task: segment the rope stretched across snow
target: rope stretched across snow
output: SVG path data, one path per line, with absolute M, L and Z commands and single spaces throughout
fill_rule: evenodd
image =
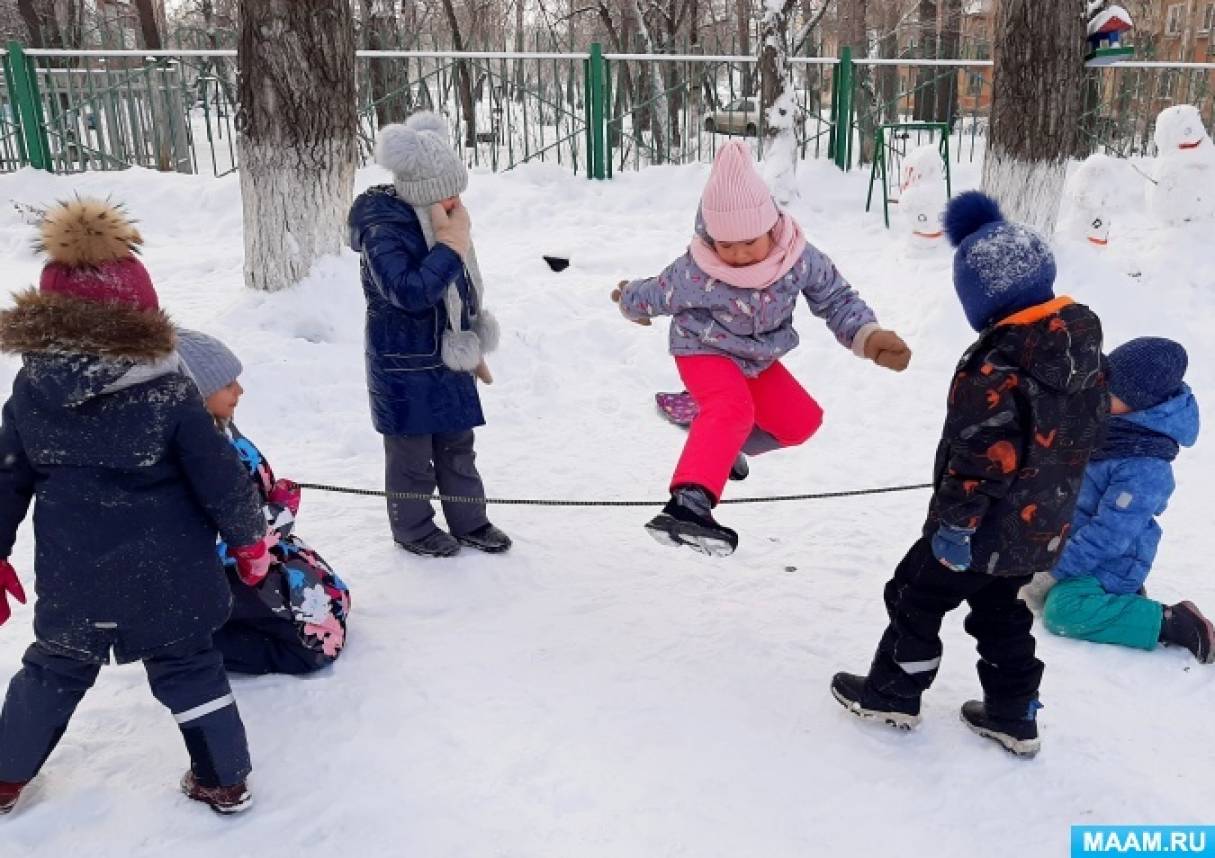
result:
M 465 496 L 422 493 L 414 492 L 390 492 L 315 483 L 298 483 L 300 488 L 332 493 L 388 498 L 398 500 L 439 501 L 444 503 L 519 506 L 562 507 L 650 507 L 663 505 L 667 500 L 593 500 L 514 498 L 477 498 Z M 759 504 L 856 497 L 924 490 L 932 488 L 930 483 L 829 492 L 723 499 L 720 504 Z

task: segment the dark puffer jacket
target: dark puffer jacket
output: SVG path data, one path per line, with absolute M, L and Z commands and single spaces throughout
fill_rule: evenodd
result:
M 180 372 L 170 320 L 160 312 L 147 312 L 30 291 L 17 297 L 17 307 L 0 314 L 0 349 L 23 353 L 24 366 L 16 376 L 0 429 L 0 556 L 8 556 L 32 498 L 36 500 L 34 512 L 36 594 L 35 631 L 38 641 L 82 660 L 106 661 L 111 647 L 119 661 L 137 660 L 178 641 L 206 640 L 227 618 L 232 598 L 215 547 L 217 531 L 233 545 L 248 545 L 263 537 L 267 525 L 239 459 L 204 408 L 195 384 Z
M 962 358 L 952 384 L 944 432 L 937 453 L 934 477 L 935 490 L 924 532 L 931 536 L 940 524 L 973 529 L 971 569 L 999 576 L 1023 576 L 1053 569 L 1066 543 L 1086 465 L 1100 438 L 1109 405 L 1100 320 L 1090 309 L 1063 298 L 1022 312 L 986 330 Z
M 357 198 L 348 217 L 351 248 L 362 255 L 361 278 L 367 304 L 365 343 L 367 382 L 374 428 L 383 435 L 420 435 L 465 431 L 485 423 L 473 374 L 446 368 L 441 357 L 441 338 L 449 323 L 443 296 L 453 282 L 464 300 L 462 329 L 470 329 L 468 313 L 477 311 L 460 256 L 444 244 L 429 249 L 413 208 L 399 199 L 391 185 L 372 187 Z

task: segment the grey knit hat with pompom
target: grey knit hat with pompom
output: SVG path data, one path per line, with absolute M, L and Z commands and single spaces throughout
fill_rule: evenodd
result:
M 428 206 L 461 194 L 468 186 L 467 168 L 449 142 L 447 123 L 434 112 L 421 112 L 409 117 L 406 122 L 386 126 L 380 130 L 376 145 L 375 162 L 393 173 L 396 190 L 402 200 L 414 206 Z

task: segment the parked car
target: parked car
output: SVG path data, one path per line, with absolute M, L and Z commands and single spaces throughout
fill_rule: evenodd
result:
M 704 122 L 704 129 L 710 133 L 733 134 L 751 136 L 757 135 L 761 122 L 759 100 L 755 98 L 740 98 L 707 115 Z
M 707 132 L 733 135 L 756 136 L 762 124 L 759 98 L 740 98 L 705 116 L 704 127 Z M 806 111 L 798 106 L 795 121 L 800 133 L 806 123 Z

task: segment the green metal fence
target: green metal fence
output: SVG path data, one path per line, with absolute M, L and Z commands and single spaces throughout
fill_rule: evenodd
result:
M 651 164 L 678 164 L 710 160 L 724 139 L 747 138 L 762 159 L 768 123 L 759 102 L 757 59 L 748 55 L 606 53 L 596 44 L 587 52 L 563 51 L 537 41 L 530 51 L 367 50 L 358 52 L 359 133 L 363 160 L 370 160 L 378 128 L 426 107 L 444 114 L 469 165 L 502 171 L 530 162 L 549 162 L 598 179 Z M 230 50 L 82 51 L 27 50 L 12 42 L 5 49 L 0 97 L 0 172 L 28 165 L 57 172 L 143 168 L 224 175 L 236 169 L 235 118 L 237 110 L 236 53 Z M 990 60 L 853 59 L 846 47 L 839 57 L 790 57 L 800 155 L 829 158 L 843 169 L 872 159 L 876 130 L 885 125 L 944 121 L 950 130 L 949 150 L 954 160 L 975 160 L 984 148 L 991 91 Z M 1088 72 L 1083 126 L 1096 147 L 1122 155 L 1149 154 L 1155 114 L 1172 103 L 1195 103 L 1210 123 L 1215 106 L 1215 64 L 1126 63 Z M 924 142 L 910 133 L 894 144 L 907 149 Z

